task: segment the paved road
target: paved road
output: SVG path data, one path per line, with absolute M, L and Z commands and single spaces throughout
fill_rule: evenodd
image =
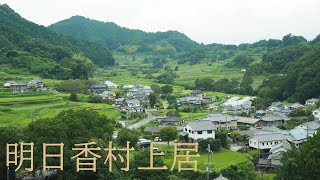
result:
M 147 112 L 146 115 L 147 113 L 147 118 L 140 121 L 127 127 L 129 129 L 137 129 L 142 126 L 147 124 L 154 120 L 156 120 L 156 116 L 154 116 L 151 114 Z
M 246 147 L 244 146 L 240 146 L 236 144 L 230 144 L 230 150 L 233 151 L 237 151 L 243 147 Z

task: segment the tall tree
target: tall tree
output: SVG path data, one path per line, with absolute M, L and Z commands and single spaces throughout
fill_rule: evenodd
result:
M 290 179 L 320 179 L 320 169 L 319 171 L 320 163 L 320 133 L 319 132 L 312 137 L 309 137 L 307 142 L 299 148 L 292 146 L 292 149 L 286 152 L 281 160 L 282 164 L 279 169 L 277 175 L 277 179 L 285 179 L 283 180 Z
M 178 134 L 176 129 L 175 128 L 171 126 L 169 126 L 162 128 L 160 131 L 160 137 L 163 141 L 167 141 L 168 146 L 169 146 L 169 142 L 174 140 L 176 139 Z

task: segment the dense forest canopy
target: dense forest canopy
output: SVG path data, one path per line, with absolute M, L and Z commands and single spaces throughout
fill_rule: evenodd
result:
M 117 49 L 117 48 L 121 51 L 127 52 L 129 44 L 131 46 L 138 45 L 137 51 L 142 52 L 157 51 L 154 49 L 158 46 L 165 48 L 167 47 L 164 43 L 168 43 L 168 46 L 172 46 L 178 51 L 187 51 L 200 45 L 190 39 L 185 35 L 181 33 L 176 31 L 172 31 L 151 33 L 147 33 L 143 31 L 139 30 L 134 30 L 126 28 L 121 27 L 114 23 L 110 22 L 102 22 L 94 20 L 89 19 L 81 16 L 74 16 L 69 19 L 64 20 L 49 26 L 49 28 L 59 33 L 73 37 L 77 39 L 88 40 L 95 42 L 99 42 L 107 46 L 111 49 Z
M 59 35 L 47 28 L 33 23 L 23 18 L 12 10 L 8 5 L 0 5 L 0 59 L 1 63 L 10 64 L 15 68 L 26 67 L 30 72 L 39 74 L 43 77 L 48 78 L 67 79 L 72 78 L 72 67 L 65 67 L 61 65 L 61 61 L 66 58 L 71 60 L 75 53 L 76 54 L 81 54 L 98 66 L 109 66 L 114 65 L 115 61 L 107 48 L 97 43 L 92 42 L 75 40 L 61 35 Z

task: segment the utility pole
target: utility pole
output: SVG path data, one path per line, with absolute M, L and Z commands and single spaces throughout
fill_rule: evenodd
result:
M 307 119 L 307 123 L 306 124 L 307 129 L 306 142 L 308 138 L 308 117 Z
M 9 174 L 10 176 L 9 169 L 9 165 L 7 168 L 7 180 L 9 180 Z
M 226 118 L 226 128 L 228 134 L 228 121 L 227 116 L 225 116 Z
M 210 144 L 208 144 L 208 161 L 206 169 L 207 173 L 207 180 L 211 179 L 210 178 L 211 166 L 211 160 L 210 155 L 211 151 L 210 148 Z

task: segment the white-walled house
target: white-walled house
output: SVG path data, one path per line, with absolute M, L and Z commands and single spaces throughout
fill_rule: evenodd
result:
M 187 136 L 189 142 L 195 142 L 202 139 L 211 139 L 209 138 L 215 139 L 215 132 L 216 128 L 213 123 L 212 123 L 209 121 L 189 121 L 183 128 L 183 132 L 179 133 L 182 134 L 180 135 Z
M 105 81 L 105 83 L 104 84 L 108 86 L 109 89 L 114 89 L 118 88 L 118 85 L 114 83 L 111 81 Z
M 17 82 L 13 81 L 9 81 L 5 83 L 4 84 L 5 89 L 6 88 L 10 88 L 11 86 L 11 84 L 15 84 Z
M 287 140 L 286 136 L 285 136 L 281 133 L 275 132 L 273 133 L 257 134 L 253 137 L 249 139 L 249 147 L 257 149 L 265 150 L 263 149 L 269 149 L 273 146 L 283 142 Z
M 144 108 L 141 105 L 140 101 L 136 99 L 128 99 L 126 100 L 125 100 L 123 105 L 124 106 L 120 107 L 121 111 L 128 113 L 137 112 L 144 112 Z
M 313 111 L 313 115 L 315 118 L 315 120 L 320 120 L 320 108 L 317 109 Z
M 125 100 L 125 105 L 129 107 L 139 107 L 140 105 L 140 101 L 136 99 L 129 99 Z
M 313 105 L 317 105 L 315 104 L 319 102 L 319 99 L 315 98 L 312 98 L 307 100 L 306 99 L 305 105 L 308 106 Z

